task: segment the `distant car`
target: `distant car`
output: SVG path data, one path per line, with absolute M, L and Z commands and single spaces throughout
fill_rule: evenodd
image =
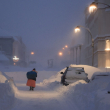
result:
M 89 82 L 89 80 L 87 76 L 88 76 L 87 72 L 86 74 L 83 67 L 66 67 L 65 71 L 61 72 L 63 71 L 59 72 L 62 74 L 61 78 L 61 82 L 62 84 L 67 86 L 68 85 L 71 83 L 72 83 L 76 80 L 86 80 L 84 81 Z

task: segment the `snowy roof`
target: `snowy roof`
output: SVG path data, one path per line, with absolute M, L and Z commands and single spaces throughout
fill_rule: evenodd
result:
M 9 61 L 9 60 L 4 54 L 0 52 L 0 61 Z
M 16 38 L 17 34 L 6 31 L 2 29 L 0 29 L 0 38 L 12 38 L 17 41 L 18 41 L 18 39 L 17 36 Z
M 19 41 L 15 36 L 0 36 L 0 38 L 13 38 L 14 40 Z

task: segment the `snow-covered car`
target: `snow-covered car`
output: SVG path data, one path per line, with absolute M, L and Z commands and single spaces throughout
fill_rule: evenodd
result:
M 102 78 L 105 76 L 110 76 L 110 72 L 96 72 L 96 74 L 95 72 L 91 78 L 91 80 Z
M 89 82 L 89 80 L 87 76 L 88 76 L 87 72 L 86 74 L 83 67 L 66 67 L 65 71 L 61 72 L 63 71 L 59 72 L 62 74 L 61 79 L 61 83 L 64 85 L 69 85 L 69 84 L 74 82 L 76 80 L 86 80 L 84 81 Z
M 79 65 L 71 64 L 69 67 L 69 68 L 74 67 L 83 67 L 86 74 L 87 73 L 88 74 L 88 78 L 91 79 L 92 75 L 97 72 L 103 72 L 102 69 L 97 68 L 89 65 Z

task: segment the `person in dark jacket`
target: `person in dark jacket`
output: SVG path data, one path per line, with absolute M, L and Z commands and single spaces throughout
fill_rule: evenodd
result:
M 36 85 L 35 85 L 37 74 L 38 73 L 35 69 L 35 68 L 31 71 L 27 72 L 27 74 L 26 74 L 28 81 L 27 79 L 27 84 L 25 85 L 30 86 L 30 90 L 32 90 L 33 91 Z

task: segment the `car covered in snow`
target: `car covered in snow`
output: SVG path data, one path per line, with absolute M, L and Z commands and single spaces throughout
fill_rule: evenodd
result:
M 61 70 L 60 74 L 62 74 L 61 78 L 61 82 L 62 84 L 67 86 L 68 85 L 71 83 L 72 83 L 77 80 L 86 80 L 84 81 L 89 82 L 89 80 L 87 76 L 88 76 L 87 72 L 86 74 L 83 67 L 66 67 L 65 71 L 62 72 Z
M 97 79 L 104 78 L 102 77 L 110 76 L 110 72 L 96 72 L 92 75 L 91 80 L 91 81 Z

